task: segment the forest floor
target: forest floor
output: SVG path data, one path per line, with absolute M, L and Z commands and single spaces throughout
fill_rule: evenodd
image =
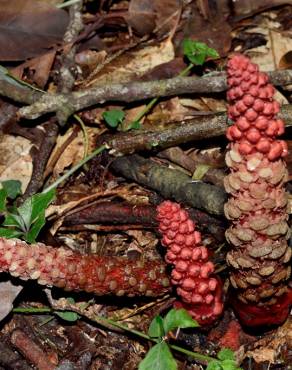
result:
M 229 222 L 223 214 L 227 197 L 223 181 L 228 172 L 224 157 L 228 143 L 225 132 L 230 123 L 227 113 L 226 63 L 234 53 L 243 53 L 268 74 L 276 89 L 275 99 L 281 104 L 281 116 L 287 125 L 284 138 L 291 149 L 292 103 L 292 1 L 162 0 L 110 0 L 64 1 L 12 0 L 0 2 L 0 183 L 0 238 L 0 244 L 6 245 L 8 238 L 18 238 L 29 244 L 42 243 L 57 250 L 64 246 L 78 255 L 97 256 L 102 261 L 97 273 L 98 278 L 110 269 L 117 275 L 115 261 L 121 261 L 123 271 L 146 264 L 150 278 L 153 265 L 161 267 L 164 278 L 170 276 L 170 266 L 166 267 L 165 252 L 158 229 L 157 206 L 165 200 L 175 201 L 186 209 L 202 235 L 202 244 L 208 248 L 215 271 L 222 283 L 224 311 L 212 325 L 198 325 L 184 313 L 171 319 L 173 303 L 178 298 L 175 289 L 165 288 L 155 292 L 156 276 L 150 281 L 144 272 L 129 280 L 130 285 L 140 284 L 139 295 L 116 286 L 115 280 L 107 291 L 77 288 L 77 292 L 68 292 L 66 282 L 40 285 L 33 281 L 40 276 L 17 273 L 18 261 L 12 259 L 13 267 L 6 268 L 7 252 L 0 256 L 0 269 L 9 273 L 0 274 L 0 369 L 125 370 L 181 370 L 292 369 L 292 316 L 279 326 L 267 325 L 260 328 L 247 328 L 242 325 L 231 304 L 234 295 L 229 282 L 229 267 L 225 259 L 230 247 L 225 238 Z M 291 210 L 292 149 L 285 159 L 289 173 L 287 185 L 288 214 Z M 82 286 L 95 283 L 88 273 Z

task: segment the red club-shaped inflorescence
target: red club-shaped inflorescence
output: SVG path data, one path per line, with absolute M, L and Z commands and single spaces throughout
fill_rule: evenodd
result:
M 159 230 L 163 236 L 162 241 L 162 245 L 168 248 L 165 258 L 168 263 L 173 265 L 173 269 L 171 273 L 171 283 L 177 287 L 177 293 L 182 301 L 176 303 L 176 306 L 185 308 L 200 324 L 209 324 L 217 319 L 223 310 L 222 297 L 222 289 L 220 281 L 214 274 L 214 264 L 209 259 L 208 250 L 201 242 L 201 234 L 195 230 L 195 224 L 189 217 L 188 213 L 175 202 L 166 201 L 157 206 L 157 218 L 159 222 Z
M 227 97 L 229 102 L 228 116 L 235 123 L 227 129 L 227 138 L 231 141 L 226 156 L 226 162 L 231 172 L 225 179 L 225 189 L 231 196 L 225 207 L 225 215 L 232 222 L 232 226 L 226 231 L 226 236 L 232 247 L 227 256 L 227 261 L 231 268 L 230 280 L 232 285 L 237 291 L 237 297 L 234 301 L 236 309 L 244 324 L 249 325 L 278 324 L 287 317 L 291 300 L 287 285 L 290 274 L 289 261 L 291 257 L 291 250 L 286 243 L 290 233 L 287 223 L 287 200 L 284 185 L 287 180 L 287 172 L 285 163 L 282 158 L 287 154 L 287 144 L 278 138 L 284 131 L 284 122 L 276 116 L 279 111 L 279 103 L 273 99 L 274 87 L 269 83 L 267 74 L 260 72 L 258 66 L 242 55 L 235 55 L 229 60 L 227 65 L 228 89 Z
M 97 295 L 105 295 L 110 294 L 120 296 L 158 296 L 168 291 L 170 286 L 170 282 L 165 272 L 165 266 L 159 261 L 153 261 L 131 260 L 122 257 L 104 256 L 82 255 L 65 248 L 55 248 L 39 243 L 31 245 L 17 239 L 10 239 L 0 238 L 0 271 L 8 272 L 13 276 L 18 277 L 24 280 L 32 279 L 43 285 L 54 286 L 68 290 L 79 291 L 83 291 Z

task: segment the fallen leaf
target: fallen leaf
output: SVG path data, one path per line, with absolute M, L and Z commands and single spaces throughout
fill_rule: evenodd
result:
M 20 79 L 24 79 L 24 70 L 28 68 L 29 69 L 28 76 L 28 83 L 36 83 L 40 88 L 44 88 L 48 80 L 51 69 L 55 58 L 56 52 L 55 50 L 52 50 L 47 53 L 38 57 L 29 60 L 14 68 L 10 71 L 12 75 Z
M 106 65 L 93 80 L 88 83 L 87 86 L 94 85 L 98 85 L 114 83 L 128 82 L 141 76 L 160 64 L 168 62 L 174 58 L 174 49 L 171 40 L 167 40 L 156 46 L 149 46 L 134 52 L 129 52 L 124 54 L 109 64 L 111 65 Z
M 135 29 L 137 33 L 141 35 L 145 35 L 150 33 L 155 30 L 157 30 L 158 35 L 162 36 L 162 35 L 166 34 L 176 27 L 177 20 L 180 14 L 182 3 L 181 5 L 181 0 L 131 0 L 128 11 L 127 22 Z
M 271 364 L 278 363 L 281 361 L 284 365 L 289 363 L 285 361 L 283 348 L 291 350 L 292 346 L 292 320 L 290 316 L 285 323 L 274 332 L 258 340 L 254 345 L 252 350 L 246 353 L 246 357 L 251 357 L 258 363 L 267 362 Z
M 150 0 L 132 0 L 129 5 L 127 21 L 131 27 L 132 27 L 136 30 L 138 34 L 143 35 L 148 34 L 154 30 L 155 26 L 155 2 Z
M 29 140 L 19 136 L 16 137 L 11 135 L 2 135 L 0 138 L 0 181 L 9 180 L 19 180 L 22 185 L 22 191 L 24 192 L 31 177 L 32 171 L 32 161 L 31 156 L 29 153 L 32 145 Z
M 266 45 L 264 45 L 246 51 L 246 54 L 251 57 L 252 61 L 260 65 L 262 71 L 270 71 L 281 68 L 286 67 L 287 61 L 285 63 L 285 59 L 292 49 L 292 41 L 291 37 L 287 36 L 276 28 L 280 25 L 276 22 L 268 21 L 264 20 L 260 26 L 251 29 L 246 32 L 251 33 L 260 33 L 264 35 L 267 41 Z
M 16 285 L 9 281 L 2 282 L 4 281 L 0 282 L 0 294 L 1 298 L 0 313 L 0 321 L 2 321 L 10 312 L 13 308 L 13 302 L 23 288 L 22 285 Z
M 84 134 L 81 130 L 75 135 L 73 130 L 76 130 L 76 126 L 74 126 L 67 130 L 67 132 L 63 136 L 59 135 L 55 146 L 52 152 L 48 162 L 47 168 L 53 169 L 53 178 L 55 179 L 59 177 L 69 166 L 74 165 L 78 163 L 83 159 L 84 153 Z M 95 137 L 101 133 L 101 129 L 98 127 L 94 127 L 88 128 L 87 126 L 87 130 L 89 142 L 89 151 L 95 149 L 96 142 L 95 141 Z M 58 158 L 56 161 L 56 155 Z M 45 173 L 48 175 L 48 172 Z
M 47 49 L 61 42 L 68 23 L 68 16 L 65 10 L 59 9 L 52 5 L 46 2 L 37 0 L 0 0 L 0 61 L 11 61 L 24 60 L 28 58 L 37 56 L 47 51 Z
M 292 0 L 256 0 L 258 1 L 250 0 L 247 0 L 243 1 L 233 1 L 233 9 L 234 13 L 239 19 L 247 17 L 251 15 L 259 12 L 265 10 L 282 5 L 287 4 L 292 4 Z

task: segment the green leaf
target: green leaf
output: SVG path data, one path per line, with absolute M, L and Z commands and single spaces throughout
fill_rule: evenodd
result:
M 163 321 L 163 324 L 165 333 L 167 333 L 175 329 L 180 328 L 185 328 L 198 327 L 199 325 L 190 315 L 185 309 L 171 309 L 165 317 Z
M 153 338 L 162 338 L 165 334 L 162 317 L 158 315 L 159 316 L 154 317 L 154 318 L 151 323 L 148 330 L 148 335 Z
M 31 225 L 32 206 L 32 197 L 29 197 L 17 210 L 19 214 L 20 217 L 22 218 L 24 226 L 23 230 L 28 231 Z
M 53 189 L 49 191 L 44 193 L 38 193 L 32 196 L 32 211 L 31 216 L 32 224 L 38 218 L 39 214 L 43 211 L 45 211 L 48 206 L 53 200 L 55 196 L 55 189 Z
M 209 362 L 207 367 L 206 370 L 223 370 L 223 369 L 219 362 L 217 361 L 213 361 Z
M 54 313 L 64 320 L 68 321 L 73 322 L 80 318 L 80 315 L 75 312 L 71 311 L 54 311 Z M 73 297 L 68 297 L 66 300 L 69 302 L 67 303 L 74 304 L 75 302 L 75 301 Z
M 2 211 L 6 210 L 6 205 L 7 193 L 5 189 L 3 188 L 1 189 L 0 190 L 0 211 Z
M 212 48 L 208 48 L 207 51 L 207 55 L 212 58 L 217 58 L 219 57 L 219 53 L 214 49 Z
M 141 124 L 140 121 L 134 121 L 129 125 L 128 129 L 139 129 L 141 128 Z
M 203 65 L 207 57 L 215 58 L 219 57 L 219 55 L 215 49 L 210 48 L 204 43 L 196 41 L 190 39 L 186 39 L 184 40 L 183 41 L 183 47 L 184 55 L 188 58 L 190 62 L 196 65 Z
M 221 361 L 226 360 L 231 360 L 235 361 L 235 358 L 234 353 L 231 349 L 227 348 L 224 348 L 220 350 L 217 355 L 218 359 L 223 360 Z
M 103 113 L 102 115 L 104 119 L 109 126 L 114 128 L 118 126 L 119 124 L 123 122 L 125 115 L 123 111 L 115 109 L 112 110 L 104 112 Z
M 4 221 L 2 225 L 5 226 L 12 227 L 16 227 L 22 230 L 23 231 L 25 231 L 25 227 L 24 222 L 21 216 L 15 214 L 9 213 L 6 216 Z
M 18 180 L 6 180 L 8 181 L 3 181 L 1 182 L 3 189 L 5 189 L 7 193 L 8 198 L 13 199 L 15 199 L 18 195 L 22 194 L 21 187 L 21 182 Z
M 199 164 L 197 165 L 192 177 L 192 180 L 202 180 L 202 179 L 207 172 L 210 168 L 210 166 L 206 164 Z
M 24 239 L 29 243 L 34 243 L 40 231 L 45 224 L 46 223 L 45 218 L 45 211 L 43 210 L 35 220 L 30 228 L 26 233 L 24 236 Z
M 237 365 L 235 361 L 234 360 L 226 359 L 221 362 L 221 367 L 222 365 L 223 370 L 237 370 Z
M 73 322 L 74 322 L 80 318 L 80 317 L 76 312 L 70 311 L 55 311 L 54 313 L 61 318 L 66 321 Z
M 177 370 L 177 365 L 170 351 L 168 346 L 164 341 L 153 346 L 139 365 L 138 369 L 141 370 Z
M 15 238 L 20 237 L 23 233 L 23 232 L 18 230 L 6 228 L 0 228 L 0 235 L 1 237 L 10 238 Z

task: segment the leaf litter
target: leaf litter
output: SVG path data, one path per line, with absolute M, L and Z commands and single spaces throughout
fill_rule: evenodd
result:
M 89 62 L 78 64 L 76 90 L 90 86 L 142 80 L 146 76 L 154 80 L 160 77 L 161 72 L 176 59 L 180 62 L 170 72 L 172 78 L 187 64 L 180 47 L 183 39 L 198 40 L 217 50 L 222 58 L 232 52 L 235 38 L 237 43 L 236 50 L 244 51 L 266 70 L 290 67 L 289 56 L 291 49 L 290 31 L 281 22 L 280 12 L 290 1 L 235 2 L 232 11 L 225 1 L 214 1 L 184 2 L 175 0 L 155 1 L 133 1 L 124 1 L 117 7 L 109 1 L 101 2 L 101 9 L 95 4 L 84 4 L 83 17 L 93 23 L 101 13 L 118 16 L 117 12 L 124 12 L 127 27 L 118 24 L 99 29 L 95 33 L 102 41 L 105 49 L 98 52 L 88 49 L 82 50 L 82 58 L 88 58 Z M 64 228 L 63 219 L 66 212 L 73 212 L 92 204 L 115 203 L 139 205 L 160 200 L 160 196 L 148 189 L 133 182 L 128 183 L 110 170 L 110 158 L 102 156 L 86 166 L 59 189 L 56 202 L 47 209 L 53 223 L 45 227 L 39 240 L 57 246 L 64 244 L 86 253 L 90 252 L 134 258 L 141 256 L 146 259 L 161 258 L 157 250 L 159 239 L 153 229 L 140 229 L 110 230 L 93 231 L 89 228 L 83 230 Z M 62 50 L 62 39 L 68 23 L 68 12 L 55 7 L 53 2 L 14 1 L 0 1 L 0 47 L 0 58 L 16 76 L 41 88 L 56 90 L 56 72 L 58 68 L 58 55 Z M 81 318 L 76 322 L 78 312 L 72 316 L 70 303 L 62 301 L 65 313 L 60 315 L 63 321 L 58 320 L 50 313 L 47 318 L 48 325 L 36 315 L 24 318 L 19 314 L 12 316 L 11 327 L 25 320 L 37 323 L 38 330 L 27 329 L 29 334 L 38 336 L 41 329 L 43 336 L 53 337 L 53 344 L 42 346 L 52 356 L 60 352 L 59 365 L 66 355 L 70 363 L 85 369 L 107 369 L 110 363 L 111 368 L 137 369 L 147 350 L 147 344 L 128 337 L 123 333 L 115 333 L 86 322 Z M 188 96 L 159 99 L 154 108 L 142 118 L 142 129 L 163 129 L 170 124 L 183 125 L 184 119 L 207 112 L 225 111 L 225 95 L 216 94 Z M 195 176 L 195 181 L 205 181 L 206 172 L 213 168 L 224 171 L 223 156 L 224 144 L 207 140 L 168 149 L 165 153 L 149 152 L 156 162 L 167 161 L 167 165 L 194 175 L 196 167 L 205 166 Z M 284 369 L 289 358 L 291 324 L 289 320 L 283 326 L 259 337 L 254 335 L 252 343 L 241 343 L 241 354 L 242 368 L 247 369 L 251 360 L 256 368 L 256 363 L 268 363 Z M 130 327 L 146 333 L 152 319 L 170 309 L 173 297 L 146 303 L 138 300 L 130 302 L 98 299 L 89 305 L 88 312 L 113 317 L 129 317 L 124 321 Z M 20 180 L 24 191 L 31 177 L 33 164 L 29 152 L 34 143 L 20 136 L 3 135 L 0 144 L 0 181 L 15 179 Z M 44 182 L 51 182 L 82 159 L 84 154 L 84 135 L 70 120 L 60 134 L 46 167 Z M 82 112 L 88 133 L 91 150 L 96 147 L 102 134 L 119 135 L 117 127 L 107 125 L 102 118 L 102 113 L 114 109 L 122 109 L 129 124 L 149 103 L 144 101 L 127 105 L 122 103 L 114 106 L 109 101 L 94 109 Z M 182 332 L 179 339 L 200 352 L 214 353 L 221 349 L 218 343 L 206 343 L 206 336 L 202 331 Z M 1 281 L 0 292 L 2 299 L 0 318 L 5 318 L 12 309 L 16 297 L 21 289 L 14 281 Z M 26 288 L 20 297 L 24 306 L 42 307 L 48 303 L 39 289 L 39 298 Z M 193 73 L 199 77 L 215 70 L 219 72 L 223 69 L 224 59 L 213 62 L 208 61 L 200 68 L 194 68 Z M 111 52 L 111 46 L 115 43 L 120 45 L 121 54 L 109 62 L 105 63 Z M 266 44 L 253 47 L 247 43 L 257 33 Z M 290 100 L 286 90 L 282 88 L 279 97 L 285 104 Z M 98 63 L 105 64 L 90 80 L 86 80 Z M 86 305 L 90 297 L 77 297 L 78 305 Z M 163 359 L 170 357 L 163 341 L 159 352 L 167 352 Z M 235 319 L 228 312 L 223 318 L 227 323 Z M 184 361 L 179 356 L 175 360 L 182 369 Z M 129 44 L 140 40 L 137 47 L 128 49 Z M 57 297 L 64 299 L 65 292 L 56 292 Z M 220 253 L 216 257 L 224 270 Z M 70 348 L 72 343 L 76 345 L 75 355 Z M 167 368 L 176 368 L 171 360 Z M 21 358 L 31 363 L 24 354 Z M 241 41 L 243 32 L 247 41 Z M 198 365 L 185 365 L 187 369 Z M 12 332 L 7 326 L 6 335 Z M 22 347 L 16 347 L 20 354 Z M 81 40 L 79 47 L 86 43 Z M 7 48 L 7 40 L 12 41 Z M 65 323 L 73 317 L 70 324 Z

